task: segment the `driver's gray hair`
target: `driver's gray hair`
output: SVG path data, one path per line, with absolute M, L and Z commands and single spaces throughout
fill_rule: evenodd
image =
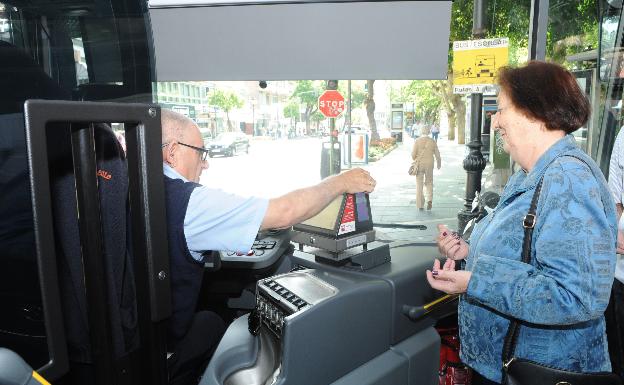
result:
M 195 127 L 195 123 L 189 118 L 179 113 L 163 108 L 161 112 L 162 140 L 163 144 L 174 140 L 183 142 L 189 128 Z

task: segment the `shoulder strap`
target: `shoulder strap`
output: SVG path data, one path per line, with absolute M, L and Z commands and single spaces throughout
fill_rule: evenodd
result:
M 536 213 L 537 205 L 543 182 L 543 175 L 537 184 L 528 212 L 523 219 L 524 237 L 522 251 L 522 262 L 525 263 L 530 264 L 531 258 L 531 253 L 532 235 L 537 219 Z M 510 324 L 503 344 L 502 357 L 503 367 L 512 358 L 517 342 L 520 324 L 517 319 L 512 319 Z M 506 383 L 506 376 L 503 368 L 503 378 Z

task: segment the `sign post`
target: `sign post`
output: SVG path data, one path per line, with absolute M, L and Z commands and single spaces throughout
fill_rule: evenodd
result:
M 335 138 L 335 119 L 343 113 L 345 109 L 345 99 L 336 89 L 328 89 L 318 99 L 318 109 L 324 116 L 330 119 L 330 142 L 329 165 L 329 174 L 334 175 L 334 162 L 333 158 Z M 330 87 L 330 81 L 328 81 L 328 88 Z M 337 81 L 334 81 L 336 88 L 337 86 Z M 334 87 L 332 83 L 332 88 Z

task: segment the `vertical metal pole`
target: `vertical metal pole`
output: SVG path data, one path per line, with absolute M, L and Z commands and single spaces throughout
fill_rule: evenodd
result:
M 107 306 L 109 302 L 107 287 L 104 274 L 107 270 L 103 250 L 103 238 L 100 217 L 100 211 L 94 133 L 94 128 L 92 124 L 87 126 L 73 125 L 71 135 L 74 170 L 76 178 L 76 192 L 80 241 L 84 273 L 85 286 L 87 298 L 87 314 L 90 330 L 90 338 L 95 374 L 95 385 L 104 385 L 117 383 L 114 376 L 115 368 L 113 360 L 113 353 L 111 327 Z
M 329 175 L 334 175 L 336 170 L 334 168 L 334 162 L 333 157 L 335 141 L 334 133 L 335 129 L 335 118 L 329 118 L 330 122 L 330 141 L 329 162 Z
M 352 147 L 351 139 L 351 128 L 352 124 L 351 117 L 352 106 L 351 101 L 352 93 L 351 84 L 351 80 L 348 80 L 348 106 L 347 114 L 348 112 L 347 118 L 349 130 L 348 131 L 348 138 L 347 149 L 348 159 L 347 157 L 348 163 L 348 167 L 350 170 L 352 166 L 351 162 L 352 162 L 351 156 L 352 157 L 351 151 Z
M 481 190 L 481 185 L 482 173 L 485 167 L 486 163 L 481 150 L 481 139 L 482 107 L 483 97 L 481 93 L 472 93 L 471 98 L 470 141 L 467 145 L 469 148 L 469 153 L 463 161 L 463 166 L 467 173 L 465 202 L 463 210 L 458 213 L 458 232 L 462 233 L 468 221 L 473 217 L 472 210 L 472 205 L 476 192 Z M 474 0 L 473 23 L 473 37 L 477 39 L 485 37 L 486 29 L 485 18 L 486 0 Z
M 549 0 L 532 0 L 531 5 L 529 30 L 529 55 L 528 60 L 545 60 L 546 42 L 548 22 L 549 4 Z

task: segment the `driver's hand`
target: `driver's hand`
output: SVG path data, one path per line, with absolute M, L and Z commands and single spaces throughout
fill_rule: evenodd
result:
M 369 193 L 373 191 L 376 185 L 375 179 L 371 176 L 369 172 L 363 169 L 359 168 L 355 168 L 342 173 L 337 176 L 341 181 L 347 193 L 354 193 L 365 192 Z
M 617 241 L 617 247 L 616 252 L 619 254 L 624 254 L 624 233 L 622 230 L 618 230 Z

